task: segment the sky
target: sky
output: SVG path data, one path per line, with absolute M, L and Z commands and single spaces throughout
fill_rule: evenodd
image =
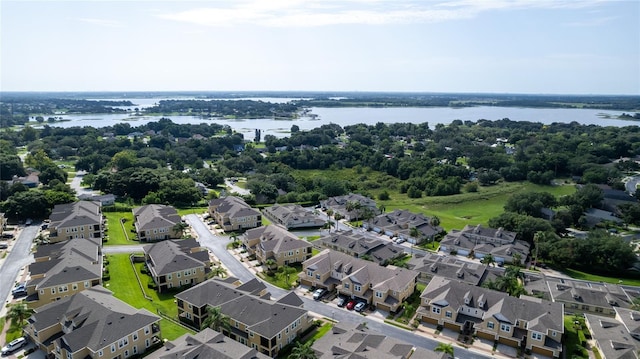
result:
M 363 91 L 558 94 L 617 94 L 640 95 L 640 0 L 424 0 L 221 0 L 199 1 L 58 1 L 0 0 L 0 91 Z

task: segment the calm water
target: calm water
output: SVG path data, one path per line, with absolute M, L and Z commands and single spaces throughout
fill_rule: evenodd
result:
M 174 123 L 183 124 L 214 123 L 228 125 L 248 138 L 253 138 L 255 129 L 261 129 L 263 135 L 270 134 L 279 137 L 288 136 L 292 125 L 298 125 L 301 130 L 309 130 L 325 124 L 334 123 L 344 126 L 361 123 L 374 124 L 378 122 L 389 123 L 403 122 L 416 123 L 428 122 L 432 129 L 438 124 L 449 124 L 455 119 L 475 121 L 480 119 L 495 120 L 506 118 L 516 121 L 529 121 L 550 124 L 554 122 L 570 123 L 574 121 L 582 124 L 619 127 L 637 125 L 638 122 L 620 120 L 612 118 L 603 118 L 602 114 L 614 117 L 620 115 L 623 111 L 616 111 L 585 109 L 546 109 L 503 107 L 468 107 L 464 108 L 431 107 L 427 108 L 312 108 L 310 112 L 318 117 L 304 117 L 294 120 L 274 120 L 270 118 L 237 120 L 217 119 L 206 119 L 196 116 L 169 116 Z M 61 117 L 70 121 L 51 124 L 58 127 L 86 126 L 99 127 L 111 126 L 120 123 L 128 123 L 133 127 L 159 120 L 161 116 L 132 116 L 128 114 L 87 114 L 83 115 L 65 115 Z M 131 99 L 141 107 L 148 107 L 161 99 Z

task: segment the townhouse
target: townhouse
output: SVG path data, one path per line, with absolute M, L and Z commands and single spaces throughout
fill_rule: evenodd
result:
M 314 342 L 312 347 L 318 359 L 353 358 L 402 358 L 443 359 L 448 358 L 447 354 L 426 349 L 419 347 L 415 347 L 411 344 L 394 338 L 388 337 L 382 333 L 370 330 L 365 324 L 358 324 L 346 322 L 340 322 L 335 324 L 329 332 Z
M 49 218 L 50 222 L 48 227 L 49 233 L 49 242 L 54 243 L 67 240 L 74 238 L 97 238 L 102 239 L 104 235 L 104 218 L 102 214 L 100 202 L 92 201 L 80 201 L 72 203 L 55 205 Z
M 556 303 L 528 296 L 512 297 L 505 293 L 495 291 L 446 278 L 435 276 L 429 283 L 421 295 L 421 306 L 416 313 L 422 322 L 438 325 L 458 331 L 466 335 L 473 335 L 527 351 L 548 356 L 559 357 L 562 351 L 562 336 L 564 332 L 564 307 L 562 303 Z
M 223 334 L 261 353 L 271 357 L 275 357 L 283 347 L 291 343 L 302 333 L 309 329 L 313 322 L 307 311 L 302 308 L 302 302 L 298 297 L 295 301 L 295 293 L 290 293 L 277 301 L 269 300 L 270 295 L 266 292 L 259 297 L 251 294 L 241 286 L 237 287 L 225 281 L 210 279 L 176 295 L 179 319 L 200 328 L 208 316 L 207 307 L 219 307 L 222 314 L 230 318 L 230 331 L 222 329 Z M 257 294 L 263 291 L 252 290 Z M 295 303 L 300 305 L 291 305 Z
M 133 209 L 134 224 L 138 240 L 142 242 L 149 242 L 180 238 L 183 234 L 175 227 L 182 221 L 175 208 L 170 206 L 154 204 L 137 207 Z
M 363 227 L 377 233 L 381 233 L 391 237 L 395 237 L 403 239 L 412 244 L 419 244 L 427 240 L 433 240 L 445 230 L 441 227 L 433 224 L 434 222 L 432 218 L 427 217 L 422 214 L 416 214 L 406 210 L 396 210 L 390 213 L 384 213 L 377 216 L 370 221 L 363 223 Z
M 403 301 L 407 299 L 415 290 L 418 276 L 418 272 L 402 268 L 393 269 L 384 267 L 372 262 L 355 258 L 340 252 L 326 249 L 303 263 L 303 269 L 299 276 L 301 284 L 321 288 L 325 288 L 331 291 L 336 290 L 339 294 L 363 301 L 379 309 L 394 312 L 399 309 Z
M 585 323 L 599 352 L 601 357 L 605 359 L 633 359 L 638 358 L 638 352 L 640 349 L 640 312 L 634 310 L 622 308 L 614 308 L 616 313 L 614 318 L 608 318 L 599 316 L 592 314 L 585 314 Z
M 497 263 L 513 263 L 515 259 L 522 265 L 525 263 L 530 251 L 530 244 L 516 239 L 516 233 L 501 229 L 485 228 L 480 225 L 474 226 L 467 225 L 461 231 L 453 230 L 444 237 L 440 243 L 440 251 L 447 253 L 455 253 L 459 255 L 466 256 L 472 255 L 476 258 L 481 259 L 490 253 Z
M 34 254 L 35 262 L 31 263 L 28 268 L 30 278 L 26 284 L 27 297 L 26 302 L 30 308 L 36 308 L 62 299 L 98 285 L 102 284 L 103 262 L 100 238 L 74 238 L 67 241 L 46 245 L 38 246 Z
M 312 247 L 311 243 L 300 239 L 295 235 L 288 231 L 283 226 L 271 224 L 248 230 L 242 235 L 242 241 L 249 254 L 255 254 L 258 261 L 264 264 L 267 260 L 272 259 L 275 261 L 277 266 L 289 265 L 295 263 L 301 263 L 312 256 Z
M 35 313 L 28 319 L 28 323 L 24 328 L 25 335 L 50 357 L 74 359 L 95 358 L 125 358 L 136 355 L 141 355 L 157 344 L 161 344 L 160 317 L 144 309 L 137 309 L 114 297 L 111 292 L 99 285 L 76 294 L 35 309 Z
M 483 264 L 460 260 L 455 257 L 444 256 L 429 252 L 425 252 L 425 256 L 419 255 L 412 257 L 407 264 L 408 268 L 418 271 L 422 280 L 426 282 L 435 276 L 438 276 L 450 279 L 454 279 L 474 285 L 480 285 L 484 277 L 488 267 Z
M 385 264 L 390 260 L 404 256 L 404 248 L 396 245 L 391 242 L 371 235 L 367 233 L 357 232 L 351 230 L 330 233 L 318 239 L 315 244 L 321 247 L 330 249 L 344 253 L 357 258 L 366 258 L 381 264 Z
M 160 293 L 170 289 L 190 285 L 194 285 L 203 282 L 210 271 L 210 259 L 208 250 L 204 248 L 193 238 L 181 240 L 169 240 L 147 245 L 143 247 L 145 257 L 145 261 L 149 274 L 153 279 Z
M 320 202 L 321 207 L 326 210 L 330 209 L 335 213 L 339 213 L 342 217 L 348 221 L 353 221 L 357 218 L 362 219 L 362 214 L 365 208 L 371 211 L 375 215 L 379 214 L 380 212 L 375 201 L 359 194 L 350 193 L 348 195 L 332 197 Z M 348 209 L 349 203 L 355 204 L 361 208 L 358 209 Z
M 271 221 L 271 222 L 279 224 L 288 229 L 301 228 L 315 228 L 325 226 L 326 221 L 319 216 L 303 208 L 301 205 L 291 204 L 282 205 L 277 204 L 267 207 L 262 210 L 263 215 Z
M 256 349 L 250 348 L 228 338 L 223 334 L 206 327 L 205 329 L 195 334 L 186 334 L 172 341 L 165 343 L 163 349 L 158 350 L 146 356 L 147 359 L 182 359 L 205 358 L 228 359 L 270 359 L 270 357 L 258 352 Z
M 564 303 L 567 312 L 576 313 L 590 313 L 603 316 L 616 316 L 615 308 L 630 308 L 632 304 L 632 299 L 621 285 L 601 282 L 590 282 L 570 279 L 566 278 L 546 277 L 546 283 L 551 300 L 555 302 Z
M 250 207 L 242 198 L 234 196 L 229 196 L 224 198 L 214 199 L 209 202 L 208 209 L 209 214 L 224 231 L 228 231 L 245 230 L 258 227 L 262 225 L 262 219 L 261 212 Z

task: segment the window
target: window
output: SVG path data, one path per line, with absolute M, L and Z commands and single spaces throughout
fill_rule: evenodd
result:
M 51 289 L 51 293 L 54 294 L 56 293 L 56 291 L 55 287 L 52 287 Z
M 452 318 L 452 312 L 450 311 L 446 311 L 445 314 L 446 317 L 448 318 Z
M 555 337 L 556 337 L 557 333 L 556 331 L 551 331 L 552 336 Z
M 281 333 L 278 333 L 278 340 L 282 339 L 281 338 Z
M 44 294 L 44 290 L 42 288 L 40 291 L 40 294 Z
M 535 340 L 540 341 L 542 340 L 542 333 L 537 332 L 533 332 L 532 331 L 531 338 Z
M 487 324 L 487 328 L 492 329 L 494 329 L 495 326 L 493 322 L 488 322 Z
M 350 287 L 349 283 L 345 283 L 344 286 L 345 289 L 349 289 L 349 285 Z
M 145 346 L 147 349 L 150 345 L 150 341 L 151 340 L 147 339 L 145 341 Z
M 132 349 L 133 354 L 137 354 L 137 346 L 133 346 Z
M 118 347 L 121 348 L 127 345 L 128 345 L 128 338 L 126 337 L 118 341 Z
M 149 334 L 150 330 L 148 325 L 146 328 L 145 326 L 144 332 L 146 335 Z
M 361 291 L 361 286 L 356 284 L 354 284 L 354 291 L 359 292 Z
M 89 288 L 89 282 L 87 281 L 84 282 L 84 287 L 87 288 Z
M 376 296 L 378 298 L 382 298 L 383 296 L 382 292 L 376 291 L 375 297 Z
M 129 357 L 129 351 L 127 350 L 125 350 L 124 354 L 125 358 Z
M 116 346 L 115 344 L 111 344 L 111 351 L 112 353 L 116 351 Z
M 316 274 L 316 279 L 320 279 L 320 274 Z
M 103 350 L 99 350 L 98 354 L 100 358 L 101 357 L 102 357 L 104 353 Z
M 72 290 L 76 291 L 78 288 L 78 286 L 75 282 L 72 286 Z
M 502 323 L 500 327 L 501 331 L 508 332 L 512 331 L 511 330 L 511 326 L 507 324 Z
M 441 312 L 441 308 L 436 306 L 432 306 L 432 312 L 436 314 L 440 314 Z
M 181 278 L 181 272 L 177 272 L 177 277 L 180 278 Z
M 134 334 L 133 332 L 133 337 L 132 335 L 134 341 L 137 341 L 138 339 L 138 335 L 136 331 Z
M 168 274 L 167 277 L 168 280 L 171 280 L 172 278 L 172 274 Z
M 72 353 L 68 352 L 67 351 L 67 356 L 66 354 L 67 359 L 72 359 Z

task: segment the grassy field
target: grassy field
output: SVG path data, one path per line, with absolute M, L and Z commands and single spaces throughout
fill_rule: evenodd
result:
M 130 211 L 127 212 L 102 212 L 107 219 L 107 231 L 108 239 L 105 245 L 130 245 L 139 244 L 139 242 L 133 240 L 137 236 L 130 230 L 134 228 L 133 215 Z M 122 229 L 120 221 L 121 218 L 125 218 L 124 226 L 128 236 L 131 240 L 127 240 L 127 237 Z
M 410 198 L 405 194 L 400 193 L 398 188 L 400 181 L 388 175 L 366 169 L 359 170 L 353 169 L 343 169 L 341 170 L 319 170 L 293 171 L 294 176 L 306 177 L 311 178 L 318 176 L 348 180 L 371 188 L 363 192 L 374 197 L 379 205 L 385 205 L 387 213 L 396 209 L 403 209 L 418 213 L 423 213 L 428 216 L 438 216 L 441 221 L 441 225 L 445 230 L 460 229 L 466 225 L 482 224 L 486 225 L 489 219 L 501 214 L 505 203 L 512 194 L 525 191 L 542 191 L 551 193 L 558 197 L 575 193 L 575 187 L 571 185 L 553 186 L 541 186 L 526 182 L 503 182 L 496 185 L 487 187 L 481 186 L 476 193 L 462 193 L 457 195 L 415 198 Z M 382 201 L 377 199 L 379 194 L 386 190 L 390 196 L 390 200 Z
M 198 206 L 200 207 L 185 208 L 181 209 L 177 209 L 178 215 L 183 216 L 189 214 L 203 214 L 207 212 L 209 207 L 205 206 Z
M 596 282 L 601 282 L 619 284 L 629 285 L 636 286 L 640 286 L 640 279 L 636 278 L 609 277 L 601 276 L 587 273 L 576 270 L 570 269 L 563 269 L 562 271 L 566 274 L 573 278 L 578 279 L 591 281 Z
M 563 354 L 568 357 L 575 358 L 588 358 L 588 354 L 586 349 L 580 345 L 580 341 L 578 332 L 583 332 L 582 328 L 586 328 L 584 324 L 584 317 L 577 318 L 569 315 L 565 315 L 564 320 L 565 333 L 564 334 L 564 342 L 566 350 Z M 579 324 L 573 323 L 577 320 Z
M 144 287 L 145 292 L 147 296 L 151 297 L 151 300 L 146 299 L 142 293 L 129 259 L 129 254 L 114 254 L 108 256 L 110 280 L 104 283 L 105 286 L 114 292 L 114 296 L 122 300 L 135 308 L 144 308 L 157 315 L 158 310 L 171 317 L 176 318 L 177 314 L 177 308 L 172 294 L 159 294 L 155 291 Z M 160 324 L 163 337 L 172 340 L 190 331 L 168 320 L 163 319 Z M 149 277 L 140 273 L 139 274 L 144 286 Z M 136 263 L 136 267 L 139 272 L 143 263 Z
M 284 273 L 277 270 L 274 271 L 271 275 L 265 272 L 260 274 L 261 278 L 273 285 L 284 289 L 289 290 L 294 286 L 298 279 L 298 273 L 302 272 L 302 267 L 300 264 L 296 264 L 293 266 L 289 266 L 289 268 L 294 268 L 295 270 L 290 272 L 288 276 Z

